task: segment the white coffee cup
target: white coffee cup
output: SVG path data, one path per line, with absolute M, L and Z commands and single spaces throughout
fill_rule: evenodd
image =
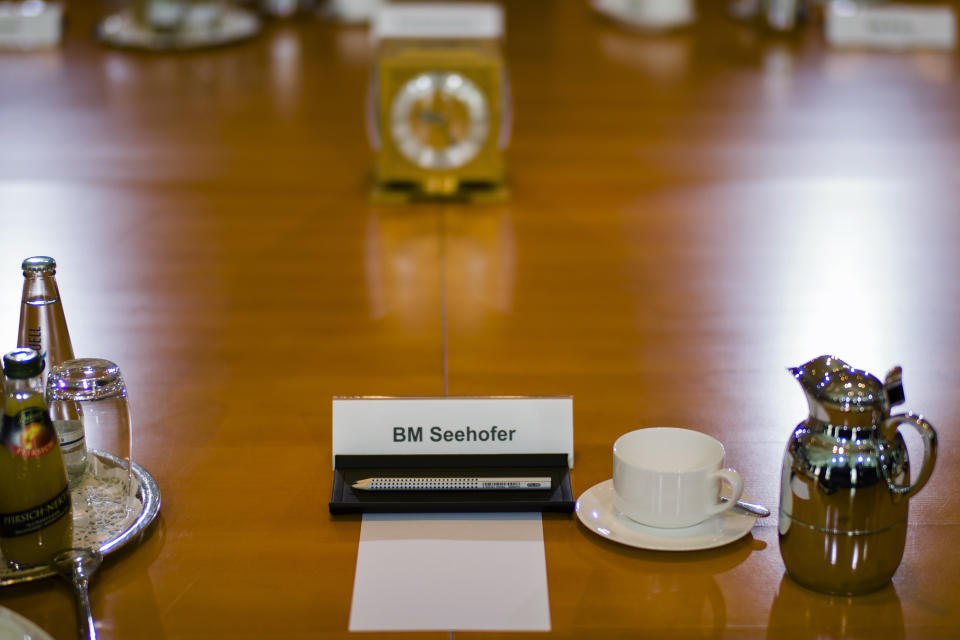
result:
M 634 27 L 650 29 L 666 29 L 683 26 L 692 23 L 696 18 L 696 13 L 694 0 L 592 0 L 592 6 L 598 11 L 614 19 Z
M 743 484 L 740 473 L 724 467 L 725 452 L 722 444 L 710 436 L 693 430 L 673 427 L 650 427 L 627 433 L 619 437 L 613 446 L 614 462 L 613 475 L 615 508 L 630 519 L 645 525 L 662 528 L 677 528 L 693 526 L 733 507 L 742 494 Z M 721 480 L 730 485 L 732 492 L 728 502 L 720 502 L 720 490 Z

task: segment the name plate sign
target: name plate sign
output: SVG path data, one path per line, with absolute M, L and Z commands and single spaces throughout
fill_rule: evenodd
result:
M 0 2 L 0 50 L 24 50 L 47 49 L 56 46 L 61 38 L 64 8 L 60 2 Z
M 827 5 L 825 31 L 828 42 L 832 45 L 843 47 L 862 47 L 901 50 L 906 49 L 933 49 L 950 50 L 956 48 L 956 19 L 953 7 L 948 4 L 927 6 L 909 4 L 855 3 L 844 0 L 835 0 Z
M 338 455 L 511 454 L 568 453 L 569 467 L 573 468 L 573 427 L 572 396 L 508 397 L 334 397 L 332 425 L 334 459 Z

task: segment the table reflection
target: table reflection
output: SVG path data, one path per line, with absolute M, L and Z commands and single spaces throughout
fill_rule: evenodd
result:
M 771 609 L 766 638 L 780 638 L 787 631 L 799 638 L 846 638 L 850 639 L 883 637 L 892 640 L 905 638 L 903 613 L 899 597 L 893 584 L 873 593 L 851 597 L 825 595 L 803 588 L 784 573 Z
M 364 269 L 370 318 L 377 320 L 387 320 L 410 328 L 428 325 L 440 315 L 438 294 L 439 278 L 440 243 L 437 234 L 439 221 L 433 211 L 415 212 L 394 210 L 372 211 L 368 217 L 364 240 Z
M 593 543 L 579 558 L 592 567 L 581 589 L 581 596 L 575 615 L 574 627 L 578 629 L 605 630 L 631 629 L 639 633 L 652 633 L 653 637 L 724 638 L 727 630 L 727 603 L 715 577 L 740 565 L 755 551 L 762 551 L 767 544 L 750 536 L 735 543 L 712 550 L 677 553 L 656 552 L 630 548 L 598 538 L 589 540 Z
M 622 30 L 607 28 L 599 32 L 598 43 L 601 54 L 608 60 L 622 66 L 648 74 L 652 77 L 662 81 L 682 82 L 689 70 L 694 51 L 695 39 L 690 33 L 640 34 L 623 32 Z
M 512 311 L 516 274 L 516 241 L 512 217 L 506 208 L 474 210 L 452 209 L 444 213 L 446 252 L 446 285 L 449 319 L 459 332 L 471 334 Z
M 429 209 L 420 214 L 409 211 L 383 210 L 370 214 L 364 242 L 367 292 L 371 316 L 375 319 L 391 318 L 408 326 L 422 325 L 444 313 L 460 332 L 469 332 L 486 326 L 511 310 L 516 269 L 515 240 L 512 221 L 508 211 L 500 208 L 469 210 L 451 207 L 447 209 Z M 437 300 L 437 292 L 442 290 L 443 301 Z

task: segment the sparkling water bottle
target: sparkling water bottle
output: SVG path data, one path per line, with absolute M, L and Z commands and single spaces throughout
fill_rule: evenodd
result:
M 43 383 L 49 370 L 54 365 L 74 358 L 73 350 L 55 277 L 56 263 L 53 258 L 45 256 L 34 256 L 24 260 L 22 264 L 24 279 L 17 346 L 23 348 L 32 348 L 40 353 L 44 363 L 42 378 Z
M 56 263 L 53 258 L 45 256 L 34 256 L 24 260 L 22 264 L 24 279 L 17 347 L 33 349 L 40 353 L 42 371 L 40 375 L 41 390 L 43 390 L 48 372 L 56 365 L 74 358 L 73 350 L 55 277 Z M 78 415 L 54 417 L 53 423 L 71 482 L 78 481 L 86 465 L 83 427 Z

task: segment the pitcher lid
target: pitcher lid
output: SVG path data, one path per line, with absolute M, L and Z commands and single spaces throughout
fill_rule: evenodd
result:
M 856 369 L 836 357 L 824 355 L 791 370 L 796 379 L 801 383 L 809 397 L 819 403 L 844 412 L 864 412 L 878 409 L 883 410 L 888 401 L 883 382 L 873 375 L 865 371 Z

